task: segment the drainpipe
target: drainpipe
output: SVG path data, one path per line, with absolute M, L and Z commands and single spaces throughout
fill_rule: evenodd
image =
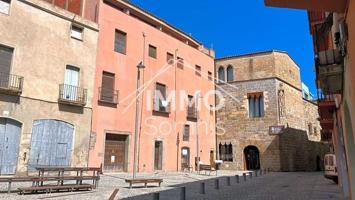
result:
M 178 62 L 177 57 L 178 49 L 175 50 L 174 61 L 175 61 L 174 64 L 175 72 L 174 70 L 175 76 L 175 84 L 174 82 L 175 86 L 174 85 L 175 89 L 175 103 L 174 120 L 174 133 L 176 133 L 176 115 L 177 109 L 176 104 L 177 106 L 176 102 L 177 98 L 176 99 L 177 93 L 176 95 L 177 83 L 177 69 L 176 71 L 177 65 L 177 60 Z M 177 173 L 179 170 L 179 144 L 180 142 L 179 133 L 177 133 L 177 144 L 176 142 L 177 147 L 176 168 Z

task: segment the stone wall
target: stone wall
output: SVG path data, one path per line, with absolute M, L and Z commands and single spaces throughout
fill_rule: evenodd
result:
M 227 83 L 219 83 L 217 88 L 224 96 L 224 108 L 216 112 L 217 118 L 217 144 L 233 143 L 233 162 L 226 162 L 221 166 L 225 169 L 229 169 L 246 170 L 244 150 L 247 146 L 254 146 L 258 148 L 260 155 L 260 160 L 261 168 L 269 168 L 275 171 L 315 170 L 314 165 L 315 154 L 319 155 L 321 159 L 324 154 L 324 147 L 320 142 L 320 125 L 318 119 L 318 110 L 317 105 L 310 101 L 304 100 L 302 96 L 301 84 L 299 68 L 295 62 L 284 52 L 272 51 L 219 59 L 216 63 L 216 74 L 221 66 L 226 68 L 233 65 L 233 72 L 234 80 Z M 257 118 L 249 118 L 248 93 L 262 92 L 264 97 L 264 110 L 265 116 Z M 281 135 L 270 135 L 269 130 L 270 126 L 283 126 L 287 131 Z M 305 166 L 304 163 L 313 163 L 313 164 Z M 310 142 L 309 140 L 318 141 L 314 143 Z M 296 150 L 300 148 L 305 151 Z M 313 152 L 312 156 L 308 151 Z
M 270 79 L 268 80 L 260 80 L 252 81 L 221 85 L 221 89 L 222 91 L 229 94 L 224 96 L 224 106 L 221 110 L 217 111 L 217 120 L 219 128 L 217 129 L 218 139 L 218 143 L 232 142 L 234 155 L 233 160 L 235 162 L 227 162 L 222 166 L 226 169 L 233 169 L 244 170 L 244 158 L 243 154 L 244 148 L 250 145 L 256 146 L 259 149 L 261 158 L 260 162 L 263 167 L 271 168 L 276 171 L 280 168 L 279 163 L 278 141 L 276 137 L 269 135 L 269 126 L 277 125 L 277 104 L 274 103 L 277 102 L 276 89 L 276 79 Z M 248 93 L 253 93 L 256 92 L 263 92 L 265 104 L 265 116 L 261 118 L 249 118 L 248 109 Z
M 323 170 L 324 168 L 323 162 L 325 154 L 329 151 L 329 145 L 309 140 L 306 132 L 304 131 L 290 128 L 286 128 L 283 133 L 279 135 L 280 147 L 280 159 L 281 171 L 312 171 Z

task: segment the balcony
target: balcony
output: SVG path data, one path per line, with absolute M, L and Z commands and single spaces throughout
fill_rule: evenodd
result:
M 329 50 L 325 51 L 319 51 L 316 60 L 316 68 L 317 78 L 319 82 L 320 85 L 319 85 L 325 94 L 341 94 L 343 86 L 343 75 L 344 65 L 342 59 L 340 55 L 339 50 Z
M 14 95 L 19 95 L 22 93 L 23 83 L 24 78 L 20 76 L 10 74 L 2 73 L 0 71 L 0 92 L 5 94 Z
M 158 98 L 154 98 L 153 101 L 153 112 L 155 113 L 166 114 L 170 114 L 171 110 L 171 106 L 170 102 L 166 101 L 167 100 L 162 100 Z
M 336 95 L 325 95 L 321 93 L 319 94 L 318 95 L 318 102 L 319 120 L 323 130 L 328 131 L 326 130 L 330 131 L 333 130 L 334 124 L 333 114 L 335 111 L 336 107 L 335 98 L 336 100 Z
M 197 116 L 198 118 L 197 113 L 198 115 L 197 108 L 195 106 L 188 106 L 187 109 L 187 119 L 190 120 L 197 120 Z
M 86 105 L 87 97 L 87 89 L 82 88 L 70 85 L 62 84 L 60 85 L 59 86 L 59 95 L 58 102 L 64 104 L 79 106 L 84 106 Z
M 118 104 L 118 100 L 119 92 L 118 90 L 114 90 L 100 87 L 99 90 L 99 102 L 113 104 L 117 105 Z

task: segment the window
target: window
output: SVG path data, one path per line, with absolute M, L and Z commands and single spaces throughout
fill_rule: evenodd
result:
M 231 162 L 233 161 L 233 147 L 231 143 L 227 144 L 228 143 L 223 143 L 225 144 L 220 143 L 219 146 L 219 150 L 220 160 Z
M 10 74 L 11 68 L 11 66 L 13 54 L 14 49 L 3 46 L 0 45 L 0 73 L 6 74 L 6 75 Z M 7 84 L 8 80 L 6 81 L 1 79 L 0 81 L 3 82 L 5 81 Z M 3 84 L 2 82 L 1 85 Z M 6 77 L 5 75 L 4 77 Z
M 173 64 L 174 62 L 174 55 L 168 52 L 167 55 L 167 60 L 166 60 L 169 65 Z
M 104 71 L 102 75 L 102 80 L 100 96 L 100 101 L 108 102 L 112 103 L 116 102 L 115 95 L 115 74 L 107 72 Z
M 190 131 L 190 125 L 185 125 L 184 128 L 183 137 L 183 141 L 189 141 Z
M 314 127 L 314 133 L 313 131 L 314 135 L 317 135 L 317 127 Z
M 181 69 L 185 68 L 184 67 L 184 59 L 179 57 L 177 57 L 177 67 Z
M 167 89 L 166 85 L 158 83 L 156 83 L 156 86 L 154 98 L 154 111 L 163 112 L 169 112 L 169 104 L 167 101 Z
M 75 24 L 72 24 L 71 29 L 71 37 L 79 40 L 83 40 L 83 32 L 84 28 Z
M 81 15 L 81 8 L 82 0 L 68 0 L 67 5 L 67 10 L 71 12 L 76 14 Z
M 254 93 L 252 94 L 248 94 L 249 113 L 249 117 L 252 118 L 263 117 L 264 115 L 264 102 L 263 93 Z
M 195 68 L 195 75 L 200 76 L 201 76 L 201 66 L 196 65 Z
M 213 80 L 213 77 L 212 72 L 208 71 L 208 80 L 211 81 Z
M 213 105 L 210 105 L 210 115 L 213 115 L 214 111 L 214 109 L 215 109 Z
M 127 34 L 124 32 L 117 30 L 115 32 L 114 50 L 114 51 L 122 54 L 126 54 L 126 48 L 127 38 Z
M 312 135 L 313 134 L 312 130 L 313 132 L 313 128 L 311 123 L 308 124 L 309 135 Z
M 157 48 L 155 46 L 149 45 L 149 56 L 153 58 L 157 58 Z
M 77 15 L 81 15 L 82 1 L 83 0 L 45 0 L 45 1 L 63 9 L 67 10 Z
M 188 119 L 192 119 L 196 120 L 197 119 L 197 115 L 196 102 L 194 96 L 188 95 L 188 101 L 187 116 Z
M 227 82 L 230 82 L 234 80 L 233 67 L 234 66 L 229 65 L 227 68 Z
M 225 71 L 223 67 L 221 67 L 223 66 L 219 67 L 218 72 L 218 78 L 220 82 L 224 82 L 225 80 Z
M 7 14 L 9 14 L 11 0 L 0 0 L 0 13 Z

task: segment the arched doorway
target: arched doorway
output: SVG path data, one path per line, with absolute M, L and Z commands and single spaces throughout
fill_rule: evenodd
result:
M 44 119 L 46 120 L 34 120 L 33 124 L 30 155 L 29 164 L 29 169 L 31 170 L 38 166 L 70 166 L 71 162 L 72 147 L 73 141 L 73 136 L 74 126 L 66 122 L 58 120 Z
M 20 139 L 21 133 L 22 124 L 20 122 L 7 118 L 0 118 L 0 174 L 2 175 L 6 175 L 15 174 L 16 170 L 18 156 Z
M 260 169 L 260 157 L 258 148 L 254 146 L 248 146 L 244 149 L 244 153 L 246 168 L 248 170 L 256 170 Z

